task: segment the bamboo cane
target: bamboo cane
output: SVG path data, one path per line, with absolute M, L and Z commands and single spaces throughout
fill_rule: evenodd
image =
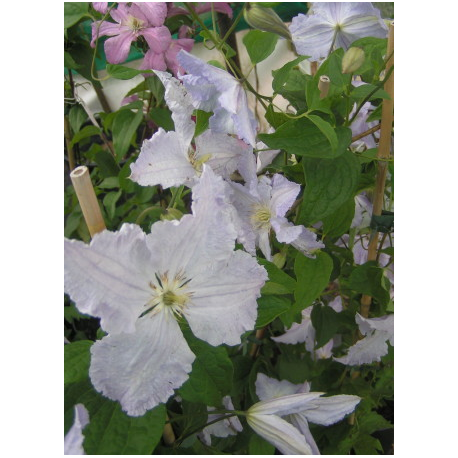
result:
M 98 203 L 92 184 L 88 168 L 85 166 L 79 166 L 70 173 L 70 177 L 76 192 L 83 214 L 84 218 L 89 230 L 91 237 L 93 237 L 96 233 L 100 232 L 106 228 Z
M 382 209 L 384 198 L 385 183 L 388 163 L 385 159 L 389 159 L 390 155 L 391 134 L 394 115 L 393 113 L 394 103 L 394 70 L 389 79 L 385 82 L 384 89 L 390 97 L 390 99 L 384 99 L 382 107 L 382 115 L 380 133 L 380 139 L 376 158 L 384 160 L 378 161 L 378 166 L 373 204 L 373 215 L 380 216 Z M 391 22 L 389 30 L 387 53 L 388 60 L 386 67 L 388 70 L 394 63 L 394 22 Z M 375 261 L 377 257 L 378 231 L 372 231 L 368 249 L 368 261 Z M 360 310 L 363 317 L 368 317 L 371 303 L 371 296 L 367 295 L 363 295 L 361 299 L 361 306 Z
M 330 78 L 326 75 L 321 75 L 319 79 L 318 88 L 320 92 L 320 99 L 326 97 L 329 91 L 330 83 Z
M 311 75 L 314 77 L 317 72 L 318 68 L 318 63 L 317 61 L 313 61 L 310 63 L 310 67 Z

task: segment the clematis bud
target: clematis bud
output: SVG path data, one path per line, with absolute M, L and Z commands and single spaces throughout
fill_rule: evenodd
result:
M 360 48 L 356 47 L 352 47 L 346 51 L 343 57 L 342 62 L 342 73 L 347 74 L 353 73 L 359 69 L 365 60 L 365 56 L 364 51 Z
M 244 17 L 247 23 L 252 27 L 263 31 L 275 33 L 291 41 L 291 35 L 287 27 L 273 9 L 260 6 L 261 5 L 250 3 L 244 11 Z
M 282 252 L 278 252 L 280 253 L 277 253 L 273 256 L 272 261 L 279 269 L 282 269 L 284 267 L 286 260 L 286 253 Z
M 162 214 L 159 218 L 163 221 L 168 220 L 180 220 L 180 219 L 183 215 L 183 213 L 177 209 L 173 208 L 169 208 L 166 210 L 166 214 Z

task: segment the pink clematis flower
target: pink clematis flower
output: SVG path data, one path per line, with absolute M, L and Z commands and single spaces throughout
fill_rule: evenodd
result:
M 146 2 L 142 3 L 132 3 L 130 7 L 125 3 L 119 3 L 117 9 L 110 11 L 111 18 L 117 23 L 96 21 L 92 25 L 92 37 L 91 46 L 95 48 L 95 42 L 97 37 L 108 36 L 112 38 L 107 39 L 104 46 L 107 61 L 113 64 L 118 64 L 123 62 L 127 59 L 130 49 L 131 43 L 137 40 L 139 36 L 143 36 L 151 49 L 158 53 L 164 52 L 168 48 L 169 42 L 165 48 L 166 40 L 171 40 L 169 30 L 163 24 L 165 20 L 167 12 L 167 8 L 165 2 Z
M 108 2 L 93 2 L 92 5 L 95 10 L 105 15 L 108 10 Z

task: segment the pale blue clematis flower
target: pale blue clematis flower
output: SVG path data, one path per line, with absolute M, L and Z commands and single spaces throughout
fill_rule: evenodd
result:
M 369 364 L 381 360 L 381 357 L 388 353 L 388 348 L 387 341 L 394 346 L 394 314 L 388 315 L 378 318 L 371 319 L 363 317 L 357 312 L 355 319 L 360 331 L 360 333 L 366 336 L 348 349 L 347 355 L 339 358 L 334 358 L 334 360 L 346 365 L 354 366 L 364 364 Z
M 205 164 L 199 182 L 193 189 L 192 214 L 183 216 L 179 221 L 163 221 L 153 224 L 150 234 L 145 234 L 140 227 L 133 224 L 124 224 L 118 232 L 104 231 L 95 235 L 89 245 L 76 240 L 65 240 L 65 290 L 81 312 L 101 318 L 101 326 L 109 334 L 91 346 L 90 378 L 96 390 L 113 400 L 119 401 L 123 409 L 131 416 L 139 416 L 168 399 L 188 378 L 195 358 L 180 329 L 177 318 L 185 318 L 195 336 L 215 346 L 220 344 L 235 345 L 240 343 L 240 334 L 254 328 L 257 312 L 256 300 L 267 277 L 265 269 L 249 254 L 240 250 L 234 251 L 236 235 L 232 222 L 227 184 Z
M 64 455 L 84 455 L 85 453 L 83 446 L 84 436 L 82 432 L 89 422 L 89 415 L 87 410 L 83 404 L 78 404 L 74 406 L 74 422 L 72 426 L 68 431 L 64 439 Z
M 293 42 L 299 55 L 309 56 L 312 62 L 328 56 L 331 50 L 343 47 L 346 51 L 353 42 L 360 38 L 366 37 L 387 38 L 388 29 L 380 15 L 379 9 L 374 8 L 370 2 L 314 2 L 312 8 L 311 14 L 300 14 L 292 19 L 290 30 Z
M 243 428 L 237 416 L 234 416 L 215 423 L 204 428 L 202 432 L 198 435 L 206 445 L 211 446 L 211 435 L 222 438 L 227 437 L 231 435 L 235 435 L 243 430 Z M 210 414 L 216 409 L 213 407 L 206 407 L 209 413 L 207 422 L 213 421 L 225 415 L 223 414 Z M 222 400 L 224 407 L 229 410 L 235 410 L 231 399 L 229 396 L 224 396 Z
M 313 423 L 327 426 L 335 423 L 354 410 L 361 398 L 351 395 L 341 395 L 326 397 L 321 396 L 325 393 L 315 392 L 310 392 L 310 386 L 308 382 L 298 385 L 293 384 L 285 380 L 279 381 L 258 372 L 256 383 L 256 393 L 261 401 L 250 408 L 247 413 L 247 421 L 254 431 L 271 443 L 283 454 L 303 454 L 307 455 L 320 454 L 318 448 L 308 427 L 308 421 Z
M 139 156 L 135 163 L 131 164 L 131 179 L 143 186 L 151 186 L 159 184 L 165 188 L 182 185 L 190 187 L 197 183 L 204 163 L 210 166 L 217 175 L 227 178 L 252 154 L 252 148 L 243 141 L 223 133 L 216 133 L 210 130 L 205 131 L 195 139 L 195 148 L 191 144 L 195 128 L 195 124 L 191 117 L 194 109 L 192 97 L 181 83 L 169 74 L 165 72 L 155 71 L 165 86 L 165 100 L 172 113 L 172 118 L 175 125 L 175 131 L 166 132 L 161 127 L 151 138 L 143 143 Z
M 206 63 L 194 56 L 183 50 L 177 56 L 180 66 L 185 69 L 188 74 L 180 77 L 186 88 L 191 94 L 195 103 L 195 108 L 215 114 L 209 119 L 209 125 L 212 131 L 219 133 L 226 133 L 235 134 L 254 148 L 257 126 L 257 122 L 252 112 L 248 107 L 246 93 L 241 83 L 226 71 Z
M 302 319 L 301 323 L 293 323 L 291 327 L 283 335 L 271 338 L 276 342 L 287 344 L 295 344 L 305 342 L 305 349 L 311 353 L 313 359 L 326 359 L 332 357 L 332 349 L 340 340 L 340 336 L 333 337 L 323 346 L 315 350 L 315 337 L 316 333 L 311 320 L 311 314 L 313 307 L 311 306 L 302 311 Z M 338 296 L 328 304 L 332 308 L 339 313 L 342 311 L 342 298 Z
M 274 229 L 278 242 L 291 244 L 308 257 L 314 257 L 313 252 L 324 247 L 323 243 L 317 240 L 316 234 L 308 230 L 303 226 L 295 226 L 284 217 L 291 207 L 300 191 L 300 185 L 291 182 L 279 174 L 275 174 L 272 179 L 262 175 L 258 182 L 256 177 L 244 186 L 238 183 L 230 183 L 234 191 L 233 203 L 237 211 L 238 221 L 238 239 L 249 253 L 255 255 L 255 247 L 259 246 L 267 260 L 271 260 L 271 251 L 269 239 L 271 229 Z

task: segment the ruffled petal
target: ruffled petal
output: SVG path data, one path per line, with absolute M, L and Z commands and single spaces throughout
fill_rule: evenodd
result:
M 232 114 L 223 108 L 218 106 L 212 110 L 214 113 L 209 120 L 209 126 L 212 131 L 216 133 L 227 134 L 236 134 L 236 129 L 234 123 L 234 119 Z
M 130 165 L 131 171 L 130 179 L 144 186 L 153 186 L 159 184 L 165 188 L 184 184 L 191 187 L 197 177 L 196 171 L 192 166 L 187 157 L 188 148 L 189 144 L 185 143 L 180 134 L 174 131 L 166 132 L 160 127 L 150 140 L 145 140 L 142 146 L 138 159 Z
M 257 128 L 258 124 L 253 113 L 249 108 L 245 91 L 241 85 L 238 90 L 236 102 L 237 110 L 235 114 L 232 115 L 237 135 L 253 147 L 255 147 L 256 141 Z
M 271 186 L 272 186 L 271 197 L 271 208 L 274 215 L 278 217 L 284 217 L 286 213 L 291 207 L 300 191 L 300 185 L 287 180 L 283 175 L 275 174 L 272 179 Z
M 377 318 L 365 318 L 358 313 L 356 313 L 355 320 L 359 327 L 360 332 L 364 335 L 366 335 L 373 330 L 377 330 L 386 332 L 391 335 L 394 333 L 394 314 L 392 314 Z
M 65 239 L 65 290 L 76 304 L 80 312 L 101 318 L 101 325 L 104 330 L 111 333 L 128 332 L 133 332 L 135 322 L 142 310 L 143 305 L 150 299 L 152 293 L 148 283 L 154 275 L 154 259 L 152 253 L 147 249 L 145 235 L 139 226 L 131 224 L 124 224 L 118 232 L 104 231 L 94 236 L 90 245 L 74 240 Z
M 310 422 L 321 425 L 328 426 L 337 422 L 344 418 L 344 416 L 354 411 L 356 405 L 360 402 L 361 398 L 353 395 L 334 395 L 336 396 L 324 397 L 320 397 L 314 400 L 313 399 L 312 407 L 303 411 L 302 414 Z
M 277 448 L 283 455 L 311 455 L 312 451 L 310 447 L 306 442 L 304 436 L 292 425 L 279 417 L 275 415 L 256 415 L 247 415 L 247 421 L 251 428 L 259 435 Z
M 225 262 L 220 263 L 214 270 L 203 271 L 189 282 L 189 288 L 193 293 L 190 305 L 186 312 L 186 318 L 194 334 L 199 338 L 208 342 L 212 345 L 219 345 L 223 343 L 233 345 L 240 343 L 240 337 L 242 333 L 254 328 L 257 312 L 257 304 L 256 300 L 260 295 L 260 290 L 267 279 L 267 273 L 263 267 L 259 265 L 251 255 L 240 250 L 233 253 L 231 257 Z
M 295 344 L 299 343 L 306 342 L 306 346 L 307 350 L 312 351 L 314 347 L 315 341 L 315 331 L 312 325 L 310 314 L 313 307 L 309 307 L 302 312 L 303 318 L 301 324 L 293 323 L 290 329 L 286 331 L 283 335 L 276 337 L 270 337 L 275 341 L 280 343 L 291 344 Z
M 269 377 L 262 373 L 258 373 L 257 378 L 255 384 L 256 389 L 256 393 L 260 400 L 263 401 L 293 394 L 297 393 L 297 390 L 301 388 L 303 384 L 296 385 L 286 380 L 279 381 L 273 378 Z
M 240 160 L 241 156 L 246 156 L 251 153 L 251 148 L 244 142 L 225 134 L 218 134 L 208 130 L 195 139 L 197 158 L 209 158 L 206 162 L 216 174 L 228 179 L 231 174 L 235 171 Z
M 257 243 L 261 251 L 264 255 L 267 260 L 270 261 L 272 260 L 269 234 L 270 234 L 269 230 L 263 229 L 261 229 L 257 234 Z
M 137 321 L 135 333 L 129 334 L 109 335 L 98 341 L 91 348 L 92 359 L 89 374 L 94 387 L 108 398 L 120 402 L 122 409 L 132 416 L 141 416 L 147 411 L 164 402 L 188 379 L 195 356 L 189 348 L 175 319 L 163 312 L 152 315 L 147 315 Z
M 183 69 L 179 65 L 177 58 L 178 53 L 183 49 L 189 52 L 192 50 L 194 44 L 194 40 L 190 38 L 178 38 L 180 39 L 173 40 L 165 54 L 167 65 L 174 75 L 178 75 L 178 73 L 183 73 Z
M 194 110 L 192 98 L 182 83 L 167 72 L 155 71 L 156 75 L 158 76 L 165 88 L 165 93 L 164 97 L 167 104 L 172 113 L 172 118 L 174 122 L 176 132 L 180 134 L 184 143 L 186 144 L 190 144 L 195 130 L 195 124 L 192 120 L 191 117 Z

